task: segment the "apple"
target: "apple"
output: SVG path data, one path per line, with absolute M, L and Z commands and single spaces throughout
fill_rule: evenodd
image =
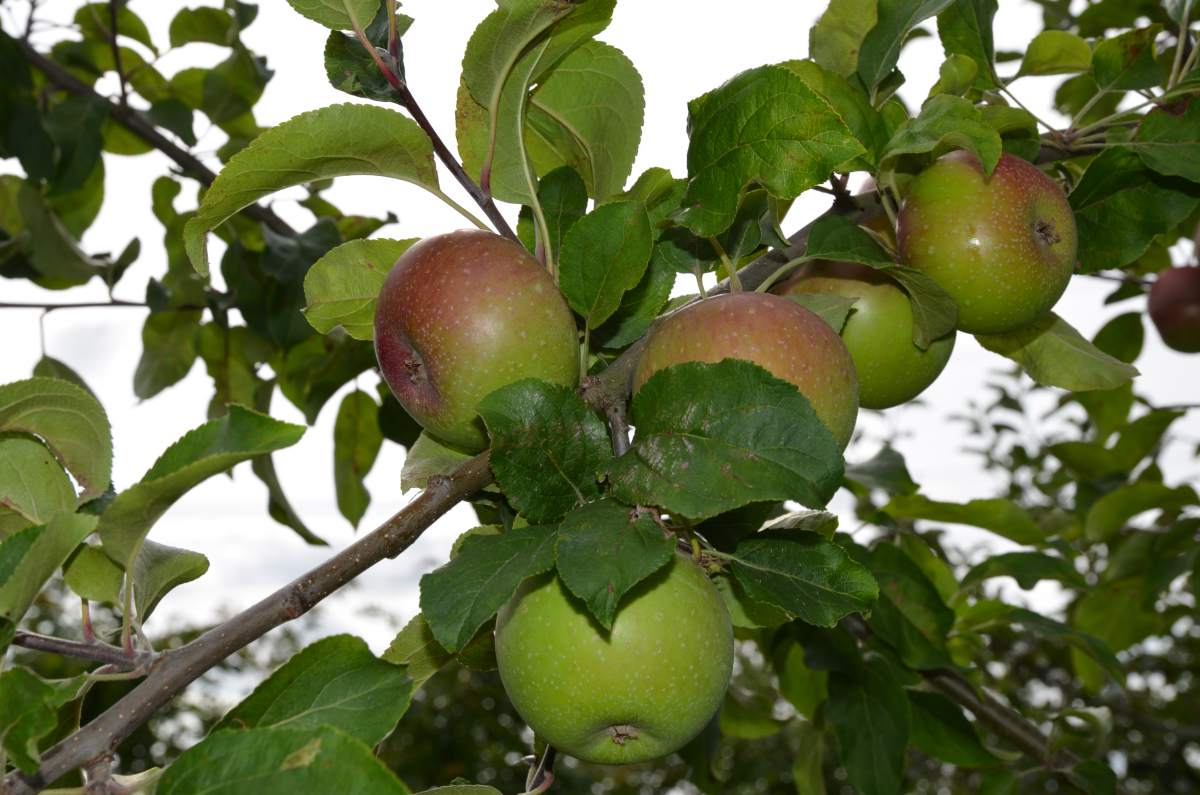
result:
M 1032 323 L 1050 311 L 1065 290 L 1076 263 L 1077 231 L 1073 212 L 1060 186 L 1028 161 L 1004 153 L 990 178 L 986 178 L 977 156 L 960 149 L 942 157 L 914 178 L 899 214 L 897 236 L 902 262 L 929 275 L 958 302 L 960 330 L 976 334 L 1007 333 Z
M 1161 272 L 1151 288 L 1148 303 L 1149 314 L 1165 344 L 1176 351 L 1188 353 L 1200 353 L 1200 267 L 1173 267 Z
M 787 296 L 816 293 L 837 295 L 857 299 L 840 334 L 853 360 L 858 381 L 860 405 L 865 408 L 883 409 L 909 401 L 919 394 L 937 378 L 950 358 L 956 340 L 953 332 L 935 341 L 924 352 L 912 342 L 913 316 L 911 303 L 907 295 L 896 282 L 882 271 L 856 263 L 819 261 L 805 264 L 792 276 L 774 288 L 777 294 Z
M 719 709 L 731 677 L 733 654 L 732 624 L 722 598 L 703 570 L 689 559 L 676 555 L 672 561 L 624 595 L 610 632 L 603 629 L 553 572 L 527 580 L 496 618 L 495 651 L 502 682 L 512 704 L 541 740 L 582 761 L 604 764 L 630 764 L 659 758 L 681 748 L 706 726 Z
M 735 293 L 711 297 L 688 306 L 660 321 L 650 334 L 634 374 L 635 393 L 659 369 L 686 362 L 716 363 L 727 358 L 747 360 L 764 368 L 777 377 L 794 384 L 811 403 L 817 415 L 844 450 L 851 438 L 858 411 L 858 384 L 851 356 L 838 334 L 818 316 L 789 299 L 766 293 Z
M 571 387 L 577 386 L 579 375 L 578 335 L 572 314 L 548 272 L 517 243 L 487 231 L 469 230 L 429 237 L 408 249 L 391 269 L 379 296 L 374 323 L 375 350 L 382 375 L 401 404 L 424 429 L 443 443 L 474 453 L 485 448 L 489 440 L 476 412 L 477 404 L 492 391 L 524 378 L 536 378 Z

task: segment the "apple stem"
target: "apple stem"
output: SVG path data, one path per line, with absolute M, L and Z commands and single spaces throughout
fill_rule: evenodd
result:
M 553 769 L 556 761 L 557 751 L 553 746 L 547 745 L 541 759 L 535 764 L 531 764 L 526 783 L 527 791 L 521 795 L 539 795 L 548 791 L 554 782 Z
M 728 275 L 730 283 L 730 292 L 735 293 L 742 292 L 742 285 L 737 273 L 737 269 L 718 239 L 715 237 L 707 237 L 708 241 L 718 255 Z

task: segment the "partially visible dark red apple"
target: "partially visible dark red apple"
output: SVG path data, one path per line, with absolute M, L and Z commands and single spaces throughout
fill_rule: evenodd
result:
M 1186 353 L 1200 353 L 1200 267 L 1173 267 L 1161 272 L 1150 290 L 1148 304 L 1149 314 L 1165 344 L 1174 350 Z
M 382 374 L 401 404 L 429 433 L 444 443 L 473 452 L 487 447 L 487 434 L 476 412 L 479 401 L 493 391 L 523 378 L 537 378 L 574 388 L 579 380 L 579 342 L 573 315 L 548 272 L 517 243 L 487 231 L 456 231 L 426 239 L 406 250 L 390 272 L 380 294 L 375 317 L 374 345 Z

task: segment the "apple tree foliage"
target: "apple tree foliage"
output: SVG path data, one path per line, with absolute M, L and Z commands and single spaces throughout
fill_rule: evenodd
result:
M 654 168 L 633 175 L 646 102 L 638 69 L 603 37 L 616 0 L 501 0 L 465 43 L 461 87 L 455 98 L 457 154 L 432 130 L 404 81 L 403 38 L 423 33 L 388 0 L 288 0 L 298 14 L 330 29 L 323 57 L 328 79 L 348 100 L 263 129 L 254 110 L 273 71 L 242 39 L 258 8 L 238 0 L 177 11 L 163 43 L 124 2 L 81 4 L 67 27 L 42 28 L 36 3 L 13 2 L 0 41 L 0 275 L 62 292 L 100 279 L 113 294 L 143 251 L 137 236 L 118 253 L 88 252 L 80 241 L 104 203 L 106 170 L 157 148 L 177 164 L 146 197 L 161 225 L 165 265 L 149 280 L 135 394 L 153 399 L 202 363 L 214 387 L 207 417 L 170 446 L 136 484 L 111 482 L 114 441 L 104 407 L 68 364 L 45 356 L 28 379 L 0 386 L 0 685 L 1 792 L 25 793 L 56 786 L 91 791 L 162 793 L 264 791 L 410 793 L 409 783 L 449 795 L 520 790 L 510 764 L 526 742 L 491 672 L 493 617 L 527 577 L 554 569 L 602 626 L 610 625 L 626 593 L 686 546 L 714 577 L 735 623 L 739 666 L 721 713 L 698 739 L 659 764 L 616 772 L 560 762 L 558 778 L 567 789 L 608 777 L 611 787 L 713 792 L 859 792 L 1193 791 L 1200 786 L 1196 687 L 1200 512 L 1193 471 L 1167 472 L 1161 458 L 1186 407 L 1154 407 L 1135 387 L 1144 324 L 1137 300 L 1195 232 L 1200 214 L 1199 11 L 1190 0 L 1039 0 L 1045 26 L 1021 53 L 995 50 L 996 0 L 831 0 L 810 35 L 809 58 L 748 69 L 687 104 L 687 175 Z M 385 389 L 345 385 L 371 383 L 374 302 L 392 262 L 416 240 L 378 236 L 397 217 L 346 215 L 322 195 L 336 177 L 365 174 L 404 180 L 447 202 L 439 158 L 469 187 L 480 208 L 455 207 L 474 224 L 497 223 L 494 200 L 519 206 L 515 235 L 549 267 L 576 316 L 589 373 L 579 392 L 527 379 L 495 391 L 478 408 L 490 437 L 490 485 L 469 497 L 481 522 L 421 584 L 421 610 L 379 657 L 353 636 L 328 636 L 296 652 L 227 713 L 203 716 L 204 738 L 167 758 L 126 741 L 161 707 L 123 714 L 111 688 L 138 700 L 137 680 L 186 659 L 199 675 L 265 632 L 246 629 L 251 610 L 216 629 L 249 633 L 237 647 L 185 635 L 173 651 L 154 652 L 173 631 L 149 620 L 174 587 L 206 574 L 205 556 L 150 540 L 152 528 L 190 488 L 245 461 L 267 488 L 269 516 L 310 544 L 327 543 L 293 508 L 271 460 L 306 430 L 269 416 L 276 390 L 312 423 L 336 394 L 333 471 L 340 513 L 357 526 L 372 498 L 362 483 L 385 443 L 406 448 L 402 487 L 441 489 L 469 459 L 422 432 Z M 1115 279 L 1108 303 L 1134 302 L 1090 341 L 1053 313 L 1029 327 L 978 341 L 1019 369 L 994 381 L 995 402 L 959 414 L 963 441 L 1004 484 L 1000 492 L 944 501 L 924 494 L 892 446 L 847 459 L 796 388 L 741 360 L 668 367 L 629 400 L 626 364 L 657 317 L 696 297 L 671 298 L 677 278 L 716 274 L 750 290 L 808 259 L 839 259 L 887 270 L 912 301 L 916 346 L 954 332 L 956 305 L 931 279 L 906 267 L 867 222 L 892 215 L 914 175 L 943 153 L 963 148 L 990 169 L 1005 152 L 1036 162 L 1066 190 L 1079 227 L 1078 277 Z M 946 57 L 928 97 L 916 108 L 900 100 L 899 54 L 911 39 L 937 35 Z M 1019 103 L 1023 80 L 1051 75 L 1064 127 L 1047 126 Z M 780 226 L 792 201 L 811 189 L 836 194 L 830 210 L 792 239 Z M 164 74 L 158 56 L 199 42 L 220 47 L 223 61 Z M 298 187 L 311 225 L 295 230 L 259 201 Z M 946 525 L 971 525 L 1004 540 L 1003 552 L 962 548 Z M 1033 613 L 1021 592 L 1048 582 L 1062 609 Z M 862 527 L 844 527 L 824 508 L 843 489 Z M 192 152 L 206 126 L 225 134 L 214 159 Z M 111 744 L 66 765 L 72 747 L 105 731 Z M 829 301 L 812 307 L 837 328 L 854 307 Z M 847 174 L 869 173 L 876 187 L 856 198 L 845 190 Z M 68 590 L 85 606 L 81 622 L 54 608 Z M 94 637 L 93 613 L 115 618 L 113 634 Z M 46 663 L 56 652 L 93 661 L 90 666 Z M 471 726 L 470 738 L 438 744 L 434 737 Z M 179 199 L 189 182 L 205 186 L 196 203 Z

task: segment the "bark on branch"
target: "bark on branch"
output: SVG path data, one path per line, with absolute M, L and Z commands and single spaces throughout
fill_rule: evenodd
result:
M 163 653 L 153 664 L 146 679 L 96 719 L 44 753 L 40 768 L 35 774 L 12 773 L 5 779 L 2 791 L 8 795 L 33 795 L 65 774 L 98 757 L 113 752 L 122 741 L 197 677 L 276 627 L 301 616 L 326 597 L 384 558 L 394 557 L 409 547 L 430 525 L 459 502 L 492 482 L 487 452 L 469 460 L 448 476 L 431 480 L 428 488 L 415 500 L 375 530 L 324 563 L 181 648 Z

